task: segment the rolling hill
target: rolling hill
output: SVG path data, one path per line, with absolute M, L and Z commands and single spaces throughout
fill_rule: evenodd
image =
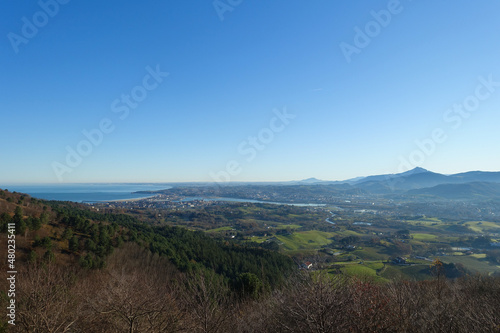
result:
M 408 191 L 407 194 L 414 195 L 423 195 L 434 196 L 449 199 L 477 199 L 500 198 L 500 183 L 476 182 L 469 182 L 471 183 L 457 184 L 443 184 L 428 188 L 416 189 Z

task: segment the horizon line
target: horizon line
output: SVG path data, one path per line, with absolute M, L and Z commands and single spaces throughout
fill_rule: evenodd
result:
M 394 175 L 399 174 L 417 169 L 422 169 L 428 172 L 440 174 L 447 176 L 471 172 L 500 172 L 500 171 L 471 170 L 454 173 L 442 173 L 436 172 L 420 167 L 416 167 L 414 168 L 403 172 L 395 173 L 371 174 L 367 176 L 359 176 L 341 180 L 327 180 L 314 177 L 310 177 L 299 180 L 248 180 L 234 181 L 220 182 L 205 180 L 174 181 L 123 181 L 111 182 L 107 181 L 69 182 L 20 182 L 0 183 L 0 186 L 6 186 L 51 185 L 57 186 L 58 185 L 102 185 L 109 184 L 140 185 L 145 185 L 149 184 L 153 185 L 186 184 L 223 184 L 254 183 L 281 183 L 302 182 L 311 179 L 315 179 L 320 182 L 346 182 L 352 179 L 360 178 L 364 178 L 372 176 Z

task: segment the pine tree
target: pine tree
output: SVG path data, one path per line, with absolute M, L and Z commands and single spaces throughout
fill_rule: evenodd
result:
M 69 250 L 73 252 L 77 252 L 79 249 L 79 241 L 77 237 L 76 236 L 72 236 L 72 237 L 69 241 Z

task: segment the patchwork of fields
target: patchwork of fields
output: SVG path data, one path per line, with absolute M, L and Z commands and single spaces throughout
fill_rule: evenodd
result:
M 390 220 L 378 220 L 373 215 L 365 214 L 352 217 L 343 216 L 341 212 L 337 212 L 328 218 L 328 222 L 321 220 L 321 212 L 314 210 L 314 216 L 298 213 L 291 213 L 277 221 L 253 218 L 267 209 L 263 207 L 244 207 L 245 213 L 251 214 L 244 222 L 260 227 L 259 231 L 244 237 L 249 241 L 262 244 L 273 244 L 282 252 L 303 260 L 311 261 L 315 270 L 319 269 L 351 276 L 356 276 L 381 282 L 393 279 L 427 279 L 432 278 L 430 267 L 434 259 L 438 259 L 453 270 L 463 272 L 493 274 L 500 272 L 500 264 L 493 257 L 495 249 L 489 247 L 489 242 L 499 241 L 500 224 L 486 221 L 446 221 L 433 217 L 423 217 L 412 219 Z M 225 226 L 206 230 L 213 235 L 233 235 L 239 232 L 238 227 Z M 391 261 L 397 257 L 403 257 L 409 265 L 397 265 Z M 478 248 L 480 241 L 482 245 Z

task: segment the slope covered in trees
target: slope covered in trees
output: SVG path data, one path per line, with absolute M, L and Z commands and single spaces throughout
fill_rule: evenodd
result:
M 439 263 L 434 266 L 434 281 L 377 283 L 339 275 L 312 275 L 297 270 L 289 258 L 276 252 L 236 243 L 220 242 L 202 233 L 179 228 L 148 226 L 125 214 L 108 214 L 92 211 L 78 204 L 40 201 L 24 195 L 0 191 L 0 239 L 5 245 L 7 224 L 14 222 L 17 248 L 16 326 L 7 325 L 5 315 L 0 320 L 0 332 L 216 332 L 376 332 L 380 331 L 433 332 L 497 332 L 500 326 L 500 278 L 472 276 L 453 280 L 445 279 Z M 6 309 L 8 299 L 4 292 L 7 288 L 6 279 L 1 280 L 0 308 Z M 7 272 L 6 261 L 2 259 L 1 269 Z
M 32 252 L 42 246 L 46 251 L 42 256 L 55 258 L 54 251 L 58 251 L 60 256 L 64 254 L 71 254 L 73 259 L 77 257 L 81 266 L 87 268 L 104 268 L 106 257 L 125 242 L 135 242 L 155 253 L 168 258 L 181 272 L 191 272 L 199 270 L 211 270 L 229 280 L 236 289 L 241 274 L 250 273 L 257 277 L 266 289 L 274 288 L 284 282 L 285 277 L 296 268 L 291 259 L 276 252 L 246 245 L 220 242 L 201 232 L 195 232 L 181 228 L 164 226 L 154 227 L 139 222 L 134 218 L 125 214 L 105 214 L 91 211 L 86 207 L 71 203 L 51 202 L 42 202 L 25 196 L 21 203 L 19 195 L 2 192 L 16 204 L 6 205 L 1 213 L 0 223 L 3 231 L 11 220 L 18 220 L 15 226 L 24 225 L 17 233 L 30 242 L 25 246 L 29 257 L 33 261 L 37 255 Z M 21 212 L 25 209 L 27 216 Z

